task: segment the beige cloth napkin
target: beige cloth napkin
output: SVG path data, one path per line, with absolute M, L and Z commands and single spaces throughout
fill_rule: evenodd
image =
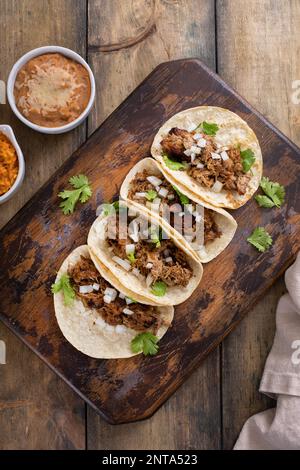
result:
M 279 449 L 284 450 L 300 450 L 300 252 L 295 262 L 285 273 L 285 281 L 288 292 L 279 301 L 276 314 L 276 331 L 274 343 L 267 359 L 260 387 L 260 391 L 277 399 L 277 407 L 252 416 L 245 424 L 233 449 L 240 450 L 252 449 L 263 450 Z

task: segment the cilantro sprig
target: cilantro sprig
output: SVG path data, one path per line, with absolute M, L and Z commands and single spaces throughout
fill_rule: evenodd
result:
M 168 168 L 174 171 L 176 171 L 185 170 L 187 167 L 187 163 L 174 160 L 173 160 L 165 153 L 162 155 L 163 157 L 164 162 Z
M 145 356 L 150 355 L 156 355 L 159 349 L 159 347 L 157 344 L 159 340 L 159 338 L 149 332 L 145 332 L 139 334 L 132 339 L 131 344 L 131 348 L 133 353 L 137 353 L 142 352 Z
M 167 289 L 167 285 L 162 281 L 157 281 L 153 283 L 151 291 L 153 295 L 160 297 L 164 296 L 166 292 Z
M 136 258 L 133 252 L 131 252 L 127 254 L 127 258 L 128 258 L 131 264 L 133 264 L 136 260 Z
M 261 252 L 265 252 L 268 248 L 269 249 L 273 242 L 272 238 L 268 232 L 266 231 L 264 227 L 257 227 L 247 239 L 248 242 L 254 246 L 257 250 Z
M 172 186 L 174 190 L 177 194 L 179 197 L 180 201 L 182 205 L 186 205 L 190 202 L 188 197 L 179 191 L 179 190 L 176 186 Z
M 152 201 L 157 197 L 157 193 L 156 191 L 151 189 L 146 192 L 146 198 L 148 201 Z
M 195 130 L 202 130 L 204 134 L 212 136 L 215 136 L 218 130 L 219 130 L 219 126 L 215 123 L 211 123 L 204 121 L 198 125 Z
M 75 297 L 75 292 L 70 282 L 70 278 L 67 274 L 63 274 L 53 285 L 52 283 L 51 290 L 53 294 L 55 294 L 61 291 L 63 292 L 64 300 L 64 304 L 69 307 L 72 303 Z
M 255 161 L 255 156 L 254 152 L 250 149 L 246 149 L 242 151 L 240 151 L 241 158 L 242 160 L 243 172 L 246 173 L 249 171 Z
M 285 188 L 277 182 L 270 181 L 268 177 L 263 177 L 260 183 L 261 188 L 265 194 L 263 195 L 257 195 L 255 198 L 260 207 L 271 208 L 275 206 L 278 208 L 284 203 L 285 195 Z
M 65 190 L 59 193 L 57 196 L 64 200 L 60 203 L 60 207 L 65 215 L 73 213 L 76 205 L 78 201 L 85 203 L 90 198 L 92 194 L 92 190 L 89 182 L 87 177 L 83 174 L 79 174 L 70 178 L 69 182 L 74 189 L 72 190 Z

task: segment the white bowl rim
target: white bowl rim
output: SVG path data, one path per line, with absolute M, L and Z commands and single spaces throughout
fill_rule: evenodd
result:
M 44 46 L 30 50 L 18 59 L 16 63 L 13 66 L 10 72 L 7 83 L 7 95 L 8 101 L 15 115 L 25 124 L 38 132 L 50 134 L 58 134 L 66 132 L 75 128 L 87 117 L 94 103 L 95 97 L 95 80 L 94 75 L 90 67 L 83 57 L 74 51 L 70 49 L 60 46 L 51 45 L 49 46 Z M 26 119 L 18 109 L 15 103 L 14 92 L 14 85 L 17 74 L 23 65 L 33 58 L 46 53 L 60 53 L 65 56 L 72 59 L 85 67 L 89 74 L 91 89 L 91 93 L 89 101 L 86 107 L 80 115 L 73 121 L 63 126 L 55 127 L 50 127 L 40 126 Z
M 18 190 L 22 183 L 25 175 L 25 162 L 23 154 L 19 145 L 16 139 L 15 135 L 11 126 L 4 124 L 0 124 L 0 132 L 4 133 L 8 138 L 11 142 L 15 149 L 18 157 L 19 169 L 17 177 L 15 181 L 11 187 L 7 192 L 0 196 L 0 204 L 5 202 L 12 197 L 14 193 Z

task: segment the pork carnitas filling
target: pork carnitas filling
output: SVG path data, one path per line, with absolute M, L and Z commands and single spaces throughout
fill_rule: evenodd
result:
M 186 170 L 188 175 L 205 187 L 210 188 L 216 192 L 220 192 L 222 188 L 231 191 L 235 190 L 241 195 L 245 194 L 251 177 L 249 173 L 243 172 L 241 153 L 240 148 L 230 148 L 226 147 L 218 148 L 212 136 L 210 136 L 196 130 L 191 132 L 180 128 L 174 127 L 169 132 L 161 141 L 161 146 L 164 153 L 171 158 L 181 162 L 186 162 L 187 166 Z
M 191 200 L 187 205 L 191 218 L 182 217 L 180 227 L 176 227 L 176 222 L 175 213 L 183 214 L 184 208 L 177 190 L 165 179 L 163 175 L 157 177 L 146 170 L 137 173 L 130 184 L 130 188 L 128 194 L 128 198 L 146 206 L 150 209 L 158 205 L 158 209 L 162 217 L 164 217 L 164 208 L 168 205 L 169 215 L 169 219 L 171 226 L 180 231 L 190 242 L 195 235 L 197 228 L 197 221 L 196 204 L 191 204 Z M 217 224 L 212 210 L 204 208 L 204 222 L 203 226 L 204 232 L 204 245 L 220 237 L 222 233 Z
M 91 259 L 81 256 L 80 260 L 75 266 L 68 270 L 71 284 L 75 291 L 76 295 L 83 303 L 88 308 L 96 310 L 104 321 L 110 325 L 115 326 L 122 325 L 136 331 L 140 332 L 149 331 L 156 334 L 162 323 L 159 312 L 156 307 L 151 306 L 138 303 L 132 299 L 124 295 L 111 286 L 100 274 L 95 267 Z
M 127 271 L 131 271 L 136 277 L 145 282 L 147 287 L 150 289 L 158 282 L 162 282 L 167 286 L 187 286 L 192 276 L 192 270 L 189 264 L 185 253 L 174 244 L 172 240 L 168 239 L 162 239 L 162 233 L 160 228 L 156 227 L 154 231 L 150 229 L 146 229 L 147 235 L 144 230 L 139 234 L 136 232 L 132 233 L 128 227 L 132 226 L 131 221 L 134 225 L 136 219 L 128 217 L 128 226 L 119 222 L 119 217 L 109 216 L 107 223 L 107 241 L 112 254 L 113 261 L 117 262 Z

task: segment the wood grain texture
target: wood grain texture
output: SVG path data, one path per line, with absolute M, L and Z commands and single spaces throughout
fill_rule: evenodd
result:
M 7 341 L 8 364 L 0 366 L 0 448 L 26 449 L 31 448 L 85 448 L 85 404 L 70 389 L 12 334 L 1 324 L 0 329 L 0 338 Z M 85 56 L 85 30 L 86 22 L 85 1 L 77 0 L 1 0 L 0 54 L 1 58 L 0 79 L 7 81 L 8 74 L 13 64 L 19 57 L 30 49 L 44 45 L 57 44 L 72 48 Z M 46 136 L 32 131 L 17 120 L 12 113 L 8 104 L 0 106 L 0 122 L 10 124 L 13 128 L 26 160 L 26 177 L 23 185 L 18 194 L 0 208 L 0 227 L 6 223 L 24 204 L 62 163 L 85 139 L 85 124 L 71 133 L 60 136 Z
M 224 83 L 197 60 L 185 60 L 162 64 L 151 75 L 105 122 L 90 138 L 59 170 L 20 213 L 1 231 L 0 242 L 3 252 L 3 268 L 0 277 L 3 287 L 0 308 L 1 319 L 11 328 L 108 420 L 115 423 L 129 422 L 150 416 L 179 386 L 209 352 L 229 333 L 257 299 L 262 296 L 292 260 L 300 245 L 299 220 L 299 149 L 278 132 L 261 116 L 255 112 Z M 211 104 L 231 109 L 245 119 L 257 134 L 265 159 L 265 169 L 272 180 L 280 179 L 287 191 L 286 204 L 275 213 L 261 210 L 253 200 L 235 212 L 239 226 L 233 243 L 218 258 L 207 265 L 200 285 L 187 302 L 176 307 L 175 322 L 162 341 L 159 355 L 149 358 L 137 356 L 128 360 L 98 361 L 87 357 L 75 350 L 61 335 L 53 314 L 53 302 L 50 290 L 57 268 L 72 249 L 85 241 L 98 204 L 115 196 L 126 173 L 137 161 L 147 155 L 155 132 L 165 120 L 177 111 L 197 104 Z M 57 204 L 57 194 L 71 175 L 82 172 L 88 176 L 94 189 L 93 195 L 80 211 L 76 211 L 71 217 L 63 216 Z M 263 225 L 270 231 L 274 241 L 272 248 L 265 254 L 259 253 L 245 241 L 250 231 L 250 226 Z M 38 307 L 34 299 L 37 295 L 40 301 Z
M 85 449 L 85 408 L 82 402 L 67 385 L 45 366 L 45 364 L 8 330 L 4 325 L 0 323 L 0 338 L 5 341 L 7 351 L 6 364 L 0 366 L 0 450 L 16 449 L 20 450 L 35 449 Z
M 89 132 L 93 131 L 159 63 L 176 58 L 191 57 L 201 57 L 207 65 L 214 69 L 215 65 L 214 6 L 210 0 L 150 1 L 134 1 L 130 0 L 116 1 L 95 0 L 89 3 L 89 26 L 88 30 L 89 60 L 97 77 L 97 89 L 96 104 L 89 123 Z M 219 351 L 217 348 L 176 394 L 151 419 L 130 425 L 112 426 L 104 422 L 92 408 L 88 407 L 87 422 L 88 447 L 93 449 L 118 448 L 128 449 L 137 448 L 172 448 L 176 449 L 193 448 L 219 448 L 221 440 L 221 428 L 219 424 L 220 411 L 219 362 Z
M 221 76 L 244 96 L 261 112 L 265 115 L 300 146 L 300 132 L 299 107 L 291 102 L 292 82 L 300 77 L 300 63 L 298 59 L 300 52 L 300 38 L 299 34 L 300 14 L 300 3 L 296 1 L 283 0 L 252 0 L 248 2 L 236 2 L 217 0 L 218 70 Z M 268 294 L 244 320 L 240 326 L 222 344 L 223 424 L 223 448 L 232 448 L 244 422 L 249 416 L 270 406 L 273 403 L 258 391 L 259 384 L 265 360 L 273 342 L 275 326 L 275 312 L 278 300 L 284 289 L 282 279 L 273 286 Z

